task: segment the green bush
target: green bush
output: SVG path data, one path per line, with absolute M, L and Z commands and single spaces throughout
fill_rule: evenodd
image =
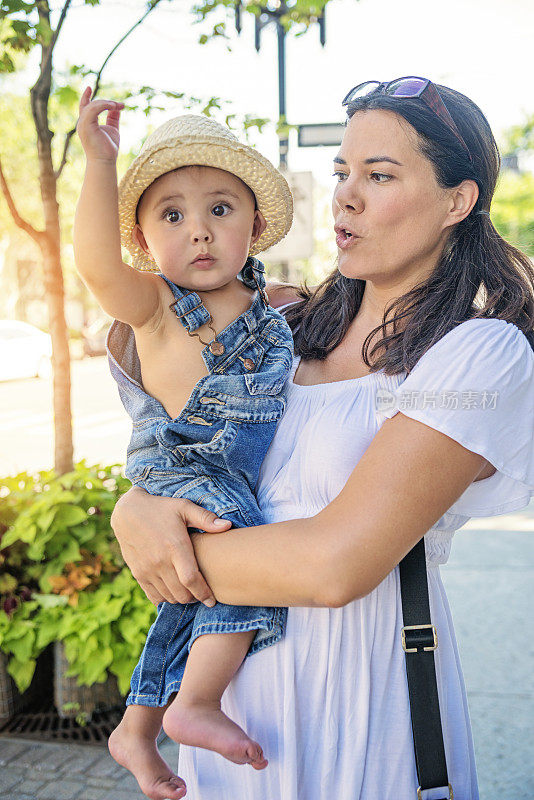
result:
M 31 475 L 24 473 L 2 480 L 0 486 L 0 649 L 9 656 L 8 671 L 22 693 L 29 685 L 34 672 L 36 658 L 53 640 L 63 641 L 70 666 L 67 676 L 78 676 L 78 683 L 88 685 L 106 680 L 109 672 L 117 676 L 120 692 L 127 693 L 131 673 L 138 659 L 149 627 L 156 615 L 156 609 L 147 599 L 125 564 L 110 526 L 110 517 L 116 501 L 131 485 L 122 475 L 120 466 L 88 466 L 81 460 L 71 473 L 60 476 L 51 471 Z

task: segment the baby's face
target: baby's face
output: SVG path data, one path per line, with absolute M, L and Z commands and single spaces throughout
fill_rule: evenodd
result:
M 201 166 L 188 166 L 165 174 L 152 183 L 144 193 L 138 207 L 138 223 L 133 230 L 133 238 L 144 250 L 152 255 L 159 270 L 173 282 L 184 288 L 207 291 L 219 288 L 234 280 L 246 261 L 251 244 L 256 241 L 264 230 L 265 222 L 259 211 L 255 211 L 255 200 L 252 192 L 239 178 L 224 170 Z

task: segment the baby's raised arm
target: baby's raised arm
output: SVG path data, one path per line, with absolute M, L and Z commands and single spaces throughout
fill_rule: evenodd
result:
M 123 262 L 120 243 L 116 163 L 119 147 L 119 120 L 124 104 L 104 99 L 91 101 L 91 90 L 88 86 L 82 93 L 77 131 L 86 155 L 86 172 L 76 211 L 74 226 L 74 252 L 77 269 L 84 282 L 96 297 L 104 310 L 112 316 L 136 327 L 141 327 L 151 320 L 159 311 L 160 297 L 158 280 L 154 275 L 140 273 Z M 97 116 L 107 110 L 106 125 L 100 125 Z

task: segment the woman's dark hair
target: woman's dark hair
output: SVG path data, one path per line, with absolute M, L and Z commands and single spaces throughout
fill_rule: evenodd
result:
M 487 120 L 478 107 L 467 97 L 449 88 L 438 85 L 437 89 L 468 147 L 471 159 L 453 132 L 419 99 L 398 99 L 381 93 L 360 98 L 349 104 L 347 111 L 349 119 L 357 112 L 378 109 L 393 111 L 405 119 L 417 132 L 421 151 L 432 163 L 438 184 L 451 189 L 469 178 L 477 182 L 480 195 L 471 213 L 453 229 L 438 263 L 428 279 L 394 301 L 386 308 L 382 324 L 369 333 L 362 348 L 362 358 L 372 372 L 383 368 L 386 374 L 410 372 L 423 353 L 458 324 L 471 318 L 497 318 L 513 323 L 530 337 L 534 326 L 534 267 L 526 256 L 503 239 L 493 227 L 488 213 L 500 168 L 499 152 Z M 286 312 L 286 318 L 294 332 L 295 352 L 305 359 L 324 359 L 342 340 L 359 309 L 365 289 L 365 280 L 347 278 L 336 269 L 313 291 L 305 284 L 298 288 L 301 301 Z

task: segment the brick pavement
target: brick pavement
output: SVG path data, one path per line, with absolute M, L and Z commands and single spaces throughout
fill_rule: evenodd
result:
M 27 741 L 16 738 L 0 738 L 0 800 L 142 800 L 146 797 L 141 793 L 134 778 L 128 771 L 116 764 L 104 746 Z M 177 765 L 178 746 L 168 738 L 159 746 L 163 756 L 172 767 Z

